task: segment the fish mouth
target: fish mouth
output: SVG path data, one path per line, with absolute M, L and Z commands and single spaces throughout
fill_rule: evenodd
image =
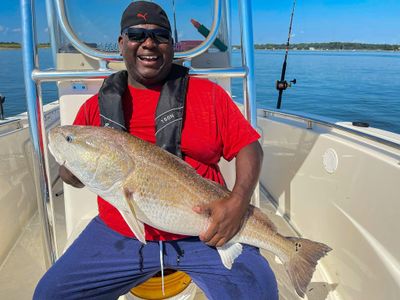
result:
M 56 157 L 54 153 L 54 151 L 50 143 L 49 142 L 48 146 L 49 152 L 54 156 L 52 157 Z

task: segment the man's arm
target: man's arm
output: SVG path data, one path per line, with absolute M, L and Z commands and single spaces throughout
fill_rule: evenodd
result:
M 198 213 L 210 214 L 210 223 L 208 229 L 200 235 L 200 239 L 208 245 L 217 247 L 221 246 L 230 240 L 240 229 L 242 225 L 253 193 L 258 181 L 261 169 L 263 154 L 262 148 L 257 140 L 241 149 L 236 156 L 236 180 L 231 195 L 227 198 L 218 200 L 206 205 L 193 207 L 193 210 Z

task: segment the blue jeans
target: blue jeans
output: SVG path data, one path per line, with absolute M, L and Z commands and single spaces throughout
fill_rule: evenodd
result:
M 149 242 L 143 246 L 138 240 L 125 237 L 107 227 L 100 218 L 96 217 L 88 225 L 78 238 L 47 272 L 37 285 L 33 298 L 37 300 L 60 299 L 116 299 L 121 295 L 128 293 L 131 288 L 145 281 L 160 271 L 159 249 L 159 242 Z M 273 300 L 278 299 L 276 279 L 266 260 L 260 254 L 258 248 L 244 245 L 242 254 L 235 261 L 231 270 L 225 268 L 216 249 L 208 246 L 195 237 L 190 237 L 183 240 L 164 242 L 164 268 L 180 270 L 186 272 L 209 299 L 264 299 Z

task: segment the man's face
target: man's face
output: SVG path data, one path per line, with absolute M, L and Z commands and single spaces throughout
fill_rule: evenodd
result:
M 124 59 L 127 70 L 129 75 L 128 80 L 129 84 L 136 86 L 140 85 L 149 86 L 162 83 L 169 73 L 173 58 L 173 46 L 172 39 L 167 43 L 159 43 L 148 36 L 143 42 L 138 42 L 129 40 L 127 35 L 124 34 L 119 37 L 119 45 L 120 51 Z M 156 29 L 160 29 L 161 27 L 151 24 L 142 24 L 131 27 L 133 28 Z

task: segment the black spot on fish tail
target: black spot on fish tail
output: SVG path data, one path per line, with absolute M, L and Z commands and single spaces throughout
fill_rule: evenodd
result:
M 315 242 L 307 239 L 288 237 L 287 239 L 291 240 L 293 244 L 293 252 L 289 254 L 289 261 L 285 261 L 284 264 L 287 271 L 297 293 L 300 297 L 304 297 L 305 292 L 310 282 L 314 272 L 319 259 L 326 255 L 326 254 L 333 249 L 322 243 Z

